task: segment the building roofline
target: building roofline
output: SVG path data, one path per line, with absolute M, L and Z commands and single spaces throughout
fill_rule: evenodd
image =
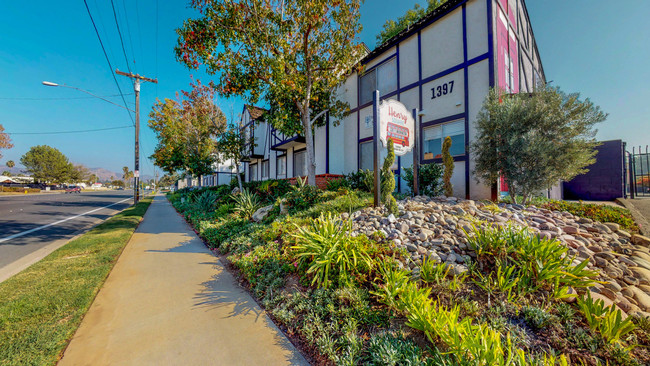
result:
M 468 1 L 469 0 L 448 0 L 448 1 L 435 9 L 413 24 L 375 48 L 361 60 L 361 64 L 367 63 L 374 58 L 401 41 L 415 34 L 425 27 L 436 21 L 454 10 L 460 5 Z

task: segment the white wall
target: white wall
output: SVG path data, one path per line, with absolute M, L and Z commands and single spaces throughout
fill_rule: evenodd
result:
M 467 43 L 468 53 L 468 59 L 472 59 L 488 52 L 488 34 L 487 1 L 483 0 L 474 0 L 468 2 L 466 6 Z
M 419 80 L 419 71 L 417 66 L 418 58 L 418 36 L 416 34 L 399 43 L 399 56 L 400 66 L 399 70 L 400 74 L 400 88 L 416 82 Z
M 463 62 L 463 42 L 462 19 L 462 10 L 459 8 L 421 31 L 422 78 L 425 78 L 448 69 Z

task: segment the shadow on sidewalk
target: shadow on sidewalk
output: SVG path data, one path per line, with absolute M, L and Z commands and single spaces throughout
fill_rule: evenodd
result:
M 294 346 L 277 327 L 266 315 L 264 310 L 255 302 L 248 292 L 238 286 L 231 274 L 223 266 L 215 256 L 215 262 L 204 262 L 199 264 L 206 264 L 218 266 L 222 269 L 210 280 L 202 283 L 204 290 L 197 294 L 194 298 L 196 301 L 195 306 L 209 310 L 215 308 L 228 307 L 232 307 L 232 309 L 226 318 L 233 318 L 246 316 L 251 314 L 255 316 L 255 323 L 262 321 L 268 326 L 277 330 L 273 338 L 274 344 L 288 351 L 286 361 L 289 365 L 308 365 L 303 356 L 298 352 Z
M 146 250 L 146 252 L 169 253 L 207 253 L 209 252 L 202 242 L 198 244 L 196 241 L 197 239 L 187 235 L 187 240 L 179 242 L 177 246 L 171 248 L 158 250 L 156 249 L 152 249 Z
M 221 270 L 213 276 L 211 280 L 202 283 L 204 290 L 199 293 L 195 296 L 196 303 L 195 306 L 207 308 L 229 306 L 233 307 L 228 317 L 246 316 L 252 313 L 255 315 L 255 322 L 259 321 L 259 317 L 263 312 L 247 293 L 236 284 L 231 274 L 219 263 L 219 259 L 215 257 L 215 263 L 205 262 L 200 264 L 210 264 L 221 267 Z

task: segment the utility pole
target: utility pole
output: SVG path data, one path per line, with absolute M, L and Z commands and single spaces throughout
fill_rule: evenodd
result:
M 138 203 L 139 199 L 139 178 L 140 174 L 139 167 L 139 122 L 140 100 L 140 82 L 141 80 L 157 84 L 158 83 L 157 79 L 153 79 L 142 76 L 138 74 L 128 73 L 122 72 L 116 69 L 116 74 L 128 77 L 134 80 L 134 89 L 136 102 L 135 113 L 135 156 L 134 179 L 134 205 Z

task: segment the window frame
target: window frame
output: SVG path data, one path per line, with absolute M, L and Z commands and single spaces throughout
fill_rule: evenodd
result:
M 287 171 L 287 154 L 285 153 L 286 154 L 278 155 L 276 157 L 276 177 L 280 177 L 281 176 L 286 179 Z M 283 168 L 283 172 L 281 174 L 279 170 L 280 166 L 281 167 Z M 282 163 L 280 163 L 280 159 L 283 159 Z
M 270 160 L 268 159 L 261 161 L 261 179 L 269 179 L 270 177 Z M 264 174 L 265 166 L 266 164 L 266 175 Z
M 249 182 L 257 181 L 257 163 L 251 163 L 253 164 L 249 164 Z M 254 175 L 254 177 L 252 176 Z M 253 173 L 254 171 L 254 174 Z
M 296 173 L 296 155 L 300 154 L 304 156 L 303 160 L 304 159 L 306 159 L 306 149 L 302 149 L 293 152 L 293 163 L 292 161 L 293 169 L 293 177 L 301 177 L 307 175 L 307 172 L 301 172 L 304 174 L 298 175 Z M 304 163 L 303 166 L 302 165 L 301 170 L 304 168 Z
M 420 141 L 419 146 L 420 159 L 421 163 L 427 163 L 438 162 L 442 161 L 442 157 L 425 158 L 425 143 L 429 140 L 425 140 L 425 130 L 438 127 L 442 129 L 445 125 L 449 125 L 453 123 L 459 123 L 463 128 L 462 138 L 463 144 L 463 153 L 454 155 L 452 153 L 452 157 L 455 161 L 464 160 L 467 156 L 468 152 L 465 142 L 466 135 L 467 133 L 465 120 L 464 118 L 460 118 L 449 121 L 427 125 L 423 125 L 420 130 Z M 450 135 L 446 135 L 441 131 L 440 144 L 440 148 L 442 152 L 442 145 L 446 136 L 459 136 L 462 134 Z
M 365 105 L 372 102 L 372 93 L 374 90 L 378 90 L 380 84 L 379 71 L 382 67 L 386 67 L 391 64 L 394 65 L 395 70 L 394 75 L 394 86 L 391 90 L 385 91 L 380 91 L 382 97 L 383 97 L 397 91 L 399 88 L 398 82 L 399 76 L 398 77 L 399 72 L 397 60 L 397 54 L 390 56 L 368 70 L 358 77 L 358 105 Z M 370 91 L 370 100 L 366 100 L 362 97 L 364 96 L 363 91 L 362 82 L 364 78 L 372 74 L 374 74 L 374 89 Z

